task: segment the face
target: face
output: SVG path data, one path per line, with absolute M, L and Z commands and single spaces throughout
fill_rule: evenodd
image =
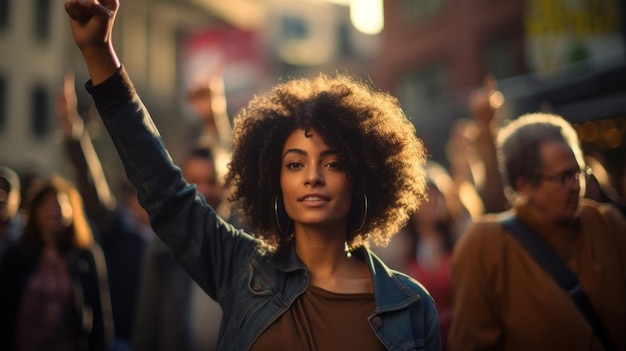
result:
M 548 220 L 554 223 L 566 222 L 576 216 L 578 212 L 580 197 L 584 194 L 585 182 L 584 174 L 580 174 L 580 167 L 571 149 L 565 142 L 548 142 L 541 145 L 539 150 L 543 160 L 544 167 L 538 170 L 538 175 L 541 179 L 537 185 L 525 184 L 522 191 L 528 198 L 528 204 L 532 206 Z
M 282 151 L 282 162 L 280 176 L 280 180 L 285 210 L 297 226 L 306 226 L 325 227 L 346 226 L 346 220 L 351 204 L 352 184 L 337 154 L 327 146 L 327 145 L 314 128 L 306 133 L 301 129 L 297 129 L 287 138 Z
M 416 218 L 419 223 L 436 223 L 442 216 L 442 208 L 444 199 L 442 193 L 433 185 L 429 185 L 428 190 L 428 201 L 421 202 L 419 209 L 415 214 Z
M 35 218 L 44 235 L 49 234 L 53 235 L 61 232 L 66 229 L 71 225 L 73 216 L 73 209 L 68 196 L 64 193 L 57 193 L 49 192 L 42 196 L 41 201 L 36 209 Z
M 203 194 L 207 202 L 211 207 L 216 208 L 219 206 L 222 200 L 222 188 L 219 182 L 214 165 L 210 160 L 200 157 L 190 157 L 184 165 L 183 172 L 186 181 L 196 185 L 198 191 Z

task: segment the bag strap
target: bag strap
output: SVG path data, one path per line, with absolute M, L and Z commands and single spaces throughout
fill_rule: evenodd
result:
M 596 335 L 603 345 L 606 351 L 610 351 L 615 350 L 613 343 L 578 281 L 576 276 L 569 268 L 566 264 L 551 248 L 546 242 L 521 220 L 514 215 L 504 218 L 499 221 L 503 227 L 512 233 L 516 238 L 545 270 L 550 273 L 560 286 L 564 289 L 592 327 Z

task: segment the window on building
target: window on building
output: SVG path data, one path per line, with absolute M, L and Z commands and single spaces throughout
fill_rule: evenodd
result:
M 34 22 L 35 26 L 35 34 L 36 38 L 42 41 L 46 41 L 49 37 L 51 17 L 52 12 L 51 9 L 51 0 L 36 0 L 34 8 L 35 10 L 34 16 L 35 16 Z
M 446 1 L 444 0 L 401 0 L 401 5 L 399 8 L 401 12 L 401 16 L 407 24 L 415 24 L 432 17 L 442 10 Z
M 514 56 L 512 43 L 507 40 L 499 40 L 489 44 L 486 51 L 487 67 L 487 71 L 499 79 L 513 76 L 519 74 L 517 64 L 518 60 Z
M 282 30 L 281 33 L 282 40 L 304 40 L 310 36 L 310 31 L 306 22 L 302 17 L 288 15 L 284 15 L 280 18 Z
M 0 130 L 2 130 L 6 127 L 7 117 L 7 112 L 8 110 L 7 105 L 8 97 L 7 99 L 8 90 L 7 85 L 8 85 L 5 77 L 0 75 Z
M 453 107 L 447 95 L 448 90 L 449 68 L 445 61 L 440 61 L 424 66 L 403 74 L 403 78 L 399 83 L 398 98 L 404 111 L 416 128 L 416 133 L 423 141 L 433 159 L 439 162 L 445 162 L 445 146 L 443 141 L 447 140 L 450 128 L 450 117 Z
M 9 15 L 10 4 L 10 0 L 0 0 L 0 30 L 4 30 L 8 27 Z
M 339 24 L 337 35 L 338 35 L 338 46 L 340 55 L 344 57 L 349 57 L 354 53 L 350 36 L 351 24 L 347 22 Z
M 440 102 L 445 98 L 447 82 L 447 72 L 444 63 L 438 63 L 422 67 L 416 71 L 406 73 L 400 83 L 399 98 L 406 113 L 410 115 L 417 115 L 419 110 L 426 106 L 431 106 Z
M 32 115 L 31 114 L 32 128 L 32 133 L 38 137 L 44 137 L 48 133 L 50 116 L 49 115 L 49 95 L 45 88 L 41 86 L 38 86 L 33 89 L 31 97 Z

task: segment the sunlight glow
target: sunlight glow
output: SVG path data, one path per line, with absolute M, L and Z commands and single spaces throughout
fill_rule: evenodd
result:
M 374 35 L 380 33 L 384 26 L 383 4 L 383 0 L 350 0 L 350 19 L 355 28 L 365 34 Z

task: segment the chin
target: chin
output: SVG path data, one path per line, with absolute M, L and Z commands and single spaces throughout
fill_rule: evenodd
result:
M 573 220 L 577 219 L 580 213 L 580 208 L 581 207 L 577 206 L 576 207 L 571 209 L 568 206 L 568 208 L 561 218 L 560 222 L 564 224 L 569 223 Z

